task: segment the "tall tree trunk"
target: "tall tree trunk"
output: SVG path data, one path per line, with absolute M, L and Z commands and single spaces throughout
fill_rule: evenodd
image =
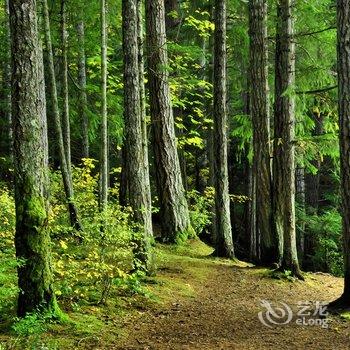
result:
M 164 0 L 146 0 L 146 13 L 148 56 L 150 103 L 150 110 L 151 114 L 154 138 L 154 147 L 155 167 L 160 208 L 162 219 L 162 233 L 164 241 L 171 242 L 177 242 L 186 239 L 193 231 L 190 221 L 188 207 L 181 175 L 180 163 L 177 151 L 173 113 L 171 105 L 170 92 L 167 67 L 168 61 L 165 28 L 165 23 Z
M 107 206 L 108 200 L 108 186 L 109 182 L 108 159 L 108 126 L 107 103 L 107 33 L 106 8 L 106 0 L 100 0 L 101 12 L 101 148 L 100 171 L 100 204 L 101 210 L 105 210 Z
M 6 56 L 6 60 L 4 68 L 4 84 L 6 96 L 5 106 L 6 117 L 7 121 L 8 139 L 8 153 L 11 164 L 13 161 L 13 141 L 12 118 L 11 95 L 11 61 L 10 52 Z M 5 3 L 6 28 L 6 32 L 7 46 L 8 52 L 10 51 L 11 45 L 10 19 L 9 4 L 9 0 L 6 0 Z
M 338 88 L 340 139 L 340 159 L 341 181 L 342 212 L 343 224 L 344 267 L 344 291 L 342 297 L 331 304 L 331 306 L 350 307 L 350 149 L 349 145 L 350 133 L 350 56 L 350 42 L 349 38 L 350 26 L 350 0 L 338 0 L 337 5 L 338 46 Z
M 82 230 L 82 226 L 79 220 L 78 212 L 74 202 L 74 193 L 72 181 L 72 175 L 70 169 L 68 167 L 66 159 L 65 148 L 60 117 L 58 99 L 56 82 L 51 35 L 49 14 L 47 0 L 42 0 L 44 26 L 46 50 L 47 50 L 48 74 L 50 93 L 52 101 L 52 110 L 54 118 L 55 130 L 58 143 L 60 166 L 63 182 L 65 192 L 68 203 L 69 214 L 72 227 L 78 230 Z
M 152 226 L 151 209 L 149 200 L 150 196 L 146 177 L 145 164 L 148 160 L 145 160 L 144 129 L 141 102 L 140 80 L 141 78 L 139 71 L 140 67 L 139 60 L 138 46 L 139 38 L 139 13 L 138 0 L 123 0 L 122 5 L 123 31 L 124 71 L 124 111 L 125 133 L 125 172 L 128 184 L 127 189 L 128 189 L 127 200 L 133 211 L 133 219 L 143 228 L 143 237 L 137 244 L 137 248 L 135 254 L 145 268 L 149 270 L 149 262 L 150 240 L 152 236 Z
M 71 172 L 71 147 L 70 124 L 69 99 L 68 71 L 68 34 L 66 20 L 67 15 L 66 4 L 66 0 L 61 0 L 61 35 L 62 63 L 62 99 L 63 103 L 62 110 L 62 116 L 63 136 L 65 144 L 65 154 L 68 171 Z
M 54 312 L 57 306 L 53 289 L 53 281 L 51 267 L 50 238 L 48 228 L 48 165 L 47 132 L 42 60 L 42 53 L 38 37 L 37 9 L 35 0 L 12 0 L 10 4 L 10 17 L 12 48 L 12 109 L 14 133 L 15 196 L 16 210 L 16 233 L 15 237 L 16 255 L 18 259 L 22 259 L 26 262 L 18 267 L 18 283 L 20 291 L 18 302 L 18 315 L 23 316 L 27 313 L 39 310 L 50 310 Z
M 280 246 L 279 254 L 281 257 L 281 268 L 292 271 L 295 276 L 302 278 L 298 262 L 296 243 L 295 207 L 295 98 L 288 91 L 293 88 L 295 80 L 295 45 L 293 41 L 294 21 L 292 16 L 293 0 L 280 0 L 277 9 L 276 53 L 275 90 L 275 111 L 274 134 L 274 187 L 273 191 L 274 197 L 274 228 L 278 238 L 284 244 Z
M 147 198 L 147 206 L 151 213 L 150 221 L 151 233 L 152 231 L 152 204 L 151 187 L 150 180 L 149 157 L 149 153 L 148 148 L 149 144 L 148 129 L 147 117 L 146 110 L 146 101 L 145 80 L 144 57 L 144 42 L 145 38 L 143 24 L 143 0 L 137 0 L 137 4 L 138 16 L 137 20 L 138 30 L 138 55 L 139 75 L 140 97 L 140 110 L 141 116 L 142 134 L 142 138 L 144 157 L 143 155 L 144 163 L 144 183 L 145 191 Z
M 87 97 L 86 86 L 87 82 L 86 73 L 86 66 L 85 43 L 85 25 L 82 19 L 77 23 L 78 48 L 79 46 L 78 57 L 78 80 L 80 89 L 79 94 L 79 113 L 82 123 L 82 158 L 89 158 L 89 121 L 87 111 Z
M 254 153 L 253 162 L 255 189 L 255 193 L 254 197 L 256 210 L 256 234 L 260 240 L 260 250 L 261 262 L 264 264 L 270 264 L 278 262 L 278 239 L 274 237 L 272 229 L 271 206 L 271 182 L 270 149 L 270 127 L 269 104 L 268 67 L 267 17 L 267 4 L 266 0 L 250 0 L 249 4 L 250 42 L 250 85 L 251 107 L 251 115 L 253 126 L 253 147 Z
M 234 251 L 231 226 L 230 211 L 229 185 L 228 180 L 228 162 L 227 121 L 227 109 L 226 100 L 227 96 L 226 73 L 226 0 L 215 0 L 215 4 L 214 19 L 215 23 L 214 44 L 214 102 L 213 106 L 214 126 L 214 137 L 213 142 L 214 152 L 214 176 L 215 198 L 216 248 L 215 255 L 230 258 L 234 258 Z

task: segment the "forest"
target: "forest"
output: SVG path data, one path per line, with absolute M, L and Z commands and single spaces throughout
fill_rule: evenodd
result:
M 0 9 L 0 237 L 0 350 L 113 349 L 191 349 L 252 349 L 350 349 L 350 0 L 3 0 Z

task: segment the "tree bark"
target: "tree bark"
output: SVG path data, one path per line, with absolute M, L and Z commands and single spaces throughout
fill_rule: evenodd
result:
M 40 310 L 44 311 L 49 310 L 54 312 L 57 308 L 53 285 L 51 266 L 50 239 L 48 228 L 48 161 L 46 112 L 42 60 L 42 53 L 38 36 L 37 9 L 35 0 L 12 0 L 10 4 L 10 18 L 12 49 L 12 109 L 14 133 L 15 198 L 16 208 L 16 229 L 15 242 L 17 258 L 25 261 L 23 265 L 18 267 L 18 283 L 20 291 L 18 302 L 18 316 L 24 316 L 30 312 Z
M 146 112 L 146 101 L 145 80 L 144 57 L 144 40 L 145 38 L 143 26 L 143 15 L 142 0 L 137 0 L 138 12 L 138 54 L 139 74 L 140 96 L 141 120 L 143 137 L 144 167 L 145 184 L 144 185 L 146 188 L 147 202 L 148 202 L 147 206 L 152 212 L 152 204 L 151 187 L 150 180 L 149 157 L 149 153 L 148 148 L 149 144 L 148 129 L 147 117 Z
M 350 0 L 338 0 L 337 5 L 338 47 L 338 98 L 340 137 L 340 159 L 341 181 L 342 214 L 343 232 L 344 262 L 344 292 L 340 299 L 332 303 L 333 306 L 350 307 L 350 148 L 349 144 L 350 132 L 350 45 Z
M 188 207 L 181 175 L 179 159 L 177 151 L 173 113 L 171 105 L 170 92 L 167 67 L 168 61 L 165 28 L 165 23 L 164 0 L 146 0 L 146 7 L 147 38 L 148 50 L 149 87 L 150 95 L 150 109 L 154 139 L 154 148 L 155 166 L 160 209 L 162 220 L 162 237 L 165 242 L 178 242 L 187 238 L 189 234 L 193 234 L 193 230 L 191 226 Z
M 6 55 L 6 60 L 4 68 L 4 84 L 6 96 L 5 106 L 6 104 L 5 110 L 7 122 L 8 149 L 8 153 L 11 164 L 13 163 L 13 141 L 12 118 L 11 94 L 11 59 L 10 53 Z M 9 4 L 9 0 L 5 0 L 6 30 L 7 48 L 10 52 L 11 43 L 10 20 Z
M 65 148 L 60 115 L 59 108 L 55 73 L 53 53 L 51 35 L 49 14 L 47 0 L 42 0 L 44 27 L 46 48 L 47 52 L 49 88 L 52 101 L 52 109 L 54 120 L 56 135 L 58 143 L 60 166 L 63 182 L 65 192 L 68 204 L 71 226 L 80 231 L 83 229 L 79 220 L 78 211 L 74 203 L 74 193 L 72 179 L 71 169 L 68 167 L 66 157 Z
M 145 158 L 144 127 L 141 102 L 141 98 L 139 51 L 139 13 L 138 0 L 123 0 L 122 5 L 123 31 L 124 73 L 124 116 L 125 130 L 124 155 L 125 175 L 128 183 L 127 204 L 131 206 L 134 220 L 142 227 L 142 238 L 136 241 L 137 247 L 135 250 L 135 256 L 141 263 L 146 270 L 149 270 L 150 246 L 150 240 L 152 236 L 152 224 L 150 199 L 149 187 L 147 182 L 145 164 L 149 162 Z
M 85 25 L 82 19 L 77 24 L 78 50 L 78 81 L 80 90 L 79 91 L 79 113 L 82 123 L 82 158 L 89 158 L 89 121 L 87 111 L 87 97 L 86 86 L 87 82 L 86 71 L 86 65 L 85 42 Z
M 306 203 L 305 198 L 305 191 L 306 187 L 305 182 L 305 168 L 303 166 L 296 168 L 296 199 L 300 209 L 305 217 L 306 212 L 305 203 Z M 297 250 L 299 254 L 299 262 L 303 267 L 303 263 L 305 251 L 305 223 L 304 221 L 299 224 L 299 230 L 297 230 Z
M 228 258 L 234 258 L 234 251 L 231 226 L 230 211 L 229 185 L 228 178 L 228 162 L 227 121 L 227 110 L 226 101 L 227 97 L 226 72 L 226 0 L 215 0 L 214 20 L 215 22 L 214 45 L 214 101 L 213 105 L 214 127 L 213 152 L 214 156 L 214 176 L 215 198 L 215 207 L 216 255 Z
M 68 34 L 66 20 L 67 15 L 66 4 L 66 0 L 61 0 L 61 35 L 62 65 L 62 99 L 63 103 L 62 110 L 62 122 L 63 136 L 65 143 L 65 154 L 68 171 L 71 172 L 71 145 L 70 122 L 69 99 L 68 71 L 68 59 L 67 55 L 68 47 Z
M 295 99 L 290 90 L 293 89 L 295 78 L 295 43 L 293 42 L 294 26 L 294 20 L 292 16 L 293 0 L 280 0 L 278 4 L 277 11 L 276 50 L 275 85 L 275 111 L 274 134 L 274 161 L 273 172 L 274 186 L 273 190 L 274 196 L 274 228 L 279 241 L 284 244 L 279 244 L 279 255 L 282 269 L 289 270 L 296 276 L 301 278 L 301 273 L 299 268 L 296 245 L 295 204 Z
M 250 85 L 251 107 L 251 115 L 253 126 L 253 147 L 254 153 L 253 162 L 255 190 L 254 196 L 256 211 L 256 235 L 260 241 L 260 248 L 261 263 L 269 265 L 278 262 L 278 240 L 273 234 L 272 228 L 271 205 L 271 179 L 270 146 L 270 127 L 269 104 L 268 65 L 267 17 L 267 4 L 266 0 L 250 0 L 249 6 L 250 30 Z
M 106 209 L 108 202 L 108 185 L 109 181 L 108 162 L 108 126 L 107 103 L 107 77 L 108 73 L 107 68 L 107 32 L 106 9 L 106 0 L 100 0 L 101 12 L 101 148 L 100 171 L 100 206 L 102 211 Z

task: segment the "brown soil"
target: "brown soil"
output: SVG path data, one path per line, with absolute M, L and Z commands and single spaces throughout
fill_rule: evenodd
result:
M 262 324 L 258 318 L 258 312 L 264 310 L 260 304 L 262 299 L 277 302 L 285 302 L 296 310 L 299 301 L 331 301 L 341 294 L 342 280 L 326 274 L 309 274 L 304 282 L 292 282 L 272 279 L 265 270 L 230 263 L 226 261 L 193 258 L 185 261 L 169 259 L 161 270 L 159 279 L 181 281 L 194 290 L 193 295 L 184 295 L 173 290 L 174 298 L 169 300 L 163 307 L 150 311 L 148 307 L 140 312 L 141 316 L 131 321 L 126 327 L 129 336 L 119 344 L 108 348 L 125 350 L 138 349 L 172 349 L 201 349 L 260 350 L 289 349 L 346 350 L 350 349 L 350 322 L 338 316 L 333 316 L 328 319 L 329 329 L 318 326 L 299 326 L 293 321 L 287 325 L 276 325 L 271 329 Z M 198 273 L 201 269 L 206 272 L 202 274 Z

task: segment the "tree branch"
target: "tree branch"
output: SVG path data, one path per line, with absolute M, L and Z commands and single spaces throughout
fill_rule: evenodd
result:
M 317 94 L 325 92 L 330 91 L 337 88 L 339 86 L 337 85 L 333 85 L 335 86 L 331 86 L 319 89 L 314 90 L 302 91 L 296 91 L 296 94 Z

